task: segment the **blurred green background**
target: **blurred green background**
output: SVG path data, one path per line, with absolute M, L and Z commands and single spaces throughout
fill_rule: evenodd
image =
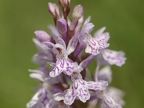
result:
M 25 108 L 26 103 L 29 101 L 34 92 L 31 88 L 37 85 L 37 83 L 33 79 L 29 78 L 29 72 L 26 70 L 36 68 L 37 66 L 31 62 L 31 57 L 36 53 L 36 49 L 32 41 L 35 36 L 33 32 L 38 29 L 48 31 L 47 26 L 49 24 L 53 24 L 52 18 L 47 10 L 47 3 L 51 1 L 52 2 L 57 2 L 57 0 L 0 0 L 0 108 Z M 120 68 L 112 65 L 113 73 L 113 80 L 112 85 L 117 87 L 123 90 L 126 94 L 125 98 L 126 104 L 123 108 L 144 108 L 144 46 L 144 38 L 143 34 L 144 30 L 144 0 L 71 0 L 72 2 L 71 9 L 77 4 L 81 4 L 84 6 L 85 12 L 84 14 L 85 18 L 89 15 L 93 16 L 92 17 L 92 21 L 95 25 L 94 31 L 104 26 L 108 27 L 106 31 L 110 32 L 111 36 L 110 43 L 110 48 L 116 50 L 123 50 L 126 54 L 127 59 L 125 65 Z

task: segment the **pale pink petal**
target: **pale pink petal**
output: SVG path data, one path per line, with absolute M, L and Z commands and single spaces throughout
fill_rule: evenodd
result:
M 107 49 L 103 50 L 102 54 L 104 59 L 107 61 L 108 61 L 109 64 L 112 65 L 114 64 L 118 66 L 122 66 L 125 62 L 126 58 L 124 56 L 124 52 L 120 51 L 115 51 Z

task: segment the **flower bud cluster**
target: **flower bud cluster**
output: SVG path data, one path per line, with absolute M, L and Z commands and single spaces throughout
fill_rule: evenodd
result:
M 34 32 L 36 36 L 33 40 L 38 50 L 38 52 L 33 56 L 33 61 L 39 65 L 39 68 L 34 70 L 30 69 L 29 72 L 31 72 L 30 77 L 35 79 L 41 82 L 40 86 L 37 90 L 36 94 L 32 98 L 27 104 L 27 108 L 77 108 L 81 107 L 86 108 L 94 108 L 98 107 L 105 108 L 122 108 L 124 102 L 122 98 L 124 95 L 123 91 L 113 87 L 108 86 L 112 79 L 112 73 L 110 65 L 114 65 L 121 66 L 125 63 L 126 58 L 124 57 L 124 53 L 121 51 L 115 51 L 108 49 L 109 45 L 108 41 L 110 37 L 109 33 L 105 31 L 106 27 L 103 27 L 95 32 L 93 37 L 90 32 L 94 29 L 94 24 L 90 22 L 91 17 L 88 17 L 83 23 L 83 13 L 84 11 L 82 6 L 80 5 L 75 6 L 72 12 L 72 16 L 70 19 L 68 15 L 70 11 L 70 0 L 58 0 L 59 7 L 53 3 L 48 3 L 48 10 L 53 17 L 55 22 L 55 26 L 49 24 L 49 28 L 52 34 L 49 34 L 42 30 L 38 30 Z M 88 66 L 94 59 L 97 63 L 95 72 L 91 72 L 88 70 Z

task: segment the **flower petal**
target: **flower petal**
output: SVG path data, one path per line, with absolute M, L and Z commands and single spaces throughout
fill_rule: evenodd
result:
M 124 92 L 121 90 L 117 88 L 113 87 L 108 87 L 107 91 L 107 95 L 108 93 L 115 101 L 117 103 L 123 106 L 124 104 L 125 106 L 125 102 L 122 98 L 124 97 Z
M 98 37 L 105 31 L 106 27 L 102 27 L 102 28 L 96 31 L 94 35 L 94 38 L 97 38 Z
M 89 23 L 91 18 L 89 16 L 85 21 L 83 26 L 82 27 L 79 38 L 79 42 L 82 44 L 83 44 L 83 40 L 87 37 L 85 36 L 90 33 L 93 29 L 94 25 L 91 23 Z
M 88 100 L 90 99 L 90 94 L 87 88 L 83 87 L 79 88 L 78 96 L 80 100 L 84 103 Z
M 90 54 L 95 55 L 99 54 L 99 51 L 97 51 L 101 48 L 100 47 L 97 41 L 89 35 L 88 35 L 86 39 L 85 40 L 87 44 L 85 51 L 85 52 Z
M 104 50 L 103 50 L 102 54 L 104 59 L 107 61 L 108 61 L 109 64 L 112 65 L 114 64 L 118 66 L 122 66 L 125 62 L 126 58 L 124 56 L 124 52 L 120 51 L 115 51 L 106 49 Z
M 56 101 L 59 101 L 64 100 L 64 93 L 60 92 L 53 95 L 53 96 Z
M 38 63 L 44 63 L 53 61 L 52 53 L 50 52 L 45 53 L 47 52 L 37 52 L 39 53 L 35 54 L 33 58 L 32 57 L 33 62 Z
M 42 89 L 39 89 L 37 93 L 34 95 L 30 102 L 26 105 L 27 107 L 28 108 L 44 108 L 47 106 L 45 105 L 49 103 L 49 99 L 51 98 L 48 98 L 52 95 L 47 93 L 49 92 L 44 89 L 44 88 L 40 88 Z
M 35 70 L 29 69 L 28 71 L 30 72 L 42 74 L 43 72 L 40 70 Z
M 74 101 L 76 97 L 76 94 L 73 87 L 71 86 L 66 92 L 64 100 L 64 103 L 68 105 L 71 105 Z
M 50 49 L 51 49 L 55 46 L 54 45 L 52 42 L 43 42 L 43 44 L 44 44 Z
M 88 90 L 90 88 L 86 88 L 85 85 L 85 81 L 81 79 L 77 79 L 79 80 L 75 80 L 73 84 L 73 88 L 75 89 L 75 92 L 77 92 L 77 95 L 81 101 L 85 103 L 86 101 L 90 99 L 90 94 Z
M 81 31 L 79 38 L 79 41 L 82 45 L 83 43 L 83 42 L 88 34 L 93 30 L 94 25 L 91 23 L 87 23 L 89 24 L 84 25 Z
M 72 53 L 75 49 L 78 43 L 78 36 L 80 35 L 77 35 L 75 36 L 70 40 L 68 45 L 67 50 L 68 55 Z
M 55 55 L 56 53 L 56 57 L 59 59 L 63 58 L 64 57 L 68 58 L 66 57 L 68 56 L 67 53 L 66 48 L 60 44 L 55 44 L 52 50 Z
M 52 36 L 56 43 L 58 43 L 62 45 L 66 48 L 65 42 L 64 41 L 60 36 L 59 32 L 57 31 L 56 27 L 55 27 L 51 25 L 52 26 L 49 26 L 50 31 L 51 29 Z
M 74 69 L 73 64 L 69 62 L 68 62 L 66 58 L 62 58 L 64 59 L 59 59 L 57 60 L 56 65 L 52 71 L 50 73 L 51 78 L 52 77 L 56 77 L 57 76 L 62 72 L 63 72 L 68 75 L 71 75 Z
M 44 79 L 42 74 L 37 73 L 34 73 L 30 74 L 30 77 L 35 79 L 39 79 L 37 80 L 44 82 Z
M 105 33 L 101 34 L 100 36 L 98 36 L 95 38 L 98 43 L 100 49 L 107 48 L 109 45 L 110 44 L 106 42 L 110 39 L 108 38 L 110 38 L 109 33 Z
M 47 51 L 49 48 L 45 45 L 40 42 L 40 41 L 35 38 L 33 38 L 33 42 L 34 42 L 36 46 L 39 51 Z
M 113 98 L 108 95 L 105 94 L 103 98 L 102 108 L 118 108 L 116 107 L 117 105 L 117 104 L 113 99 Z
M 56 25 L 58 32 L 59 30 L 59 33 L 63 34 L 67 32 L 67 23 L 65 19 L 64 18 L 60 18 L 56 21 Z
M 50 41 L 50 37 L 51 38 L 45 31 L 41 30 L 38 30 L 34 32 L 37 38 L 40 42 Z
M 84 25 L 89 23 L 91 19 L 91 16 L 87 16 L 89 17 L 85 20 Z
M 88 81 L 87 83 L 86 81 L 86 85 L 88 89 L 97 90 L 104 90 L 108 85 L 107 81 L 100 81 L 96 82 L 92 81 Z
M 108 81 L 110 83 L 112 79 L 112 71 L 110 67 L 111 66 L 105 66 L 105 67 L 99 70 L 98 79 L 101 80 Z

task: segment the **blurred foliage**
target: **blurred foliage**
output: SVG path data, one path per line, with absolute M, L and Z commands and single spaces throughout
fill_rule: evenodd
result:
M 36 49 L 32 41 L 35 36 L 33 32 L 38 29 L 48 31 L 47 26 L 49 24 L 53 24 L 53 20 L 47 10 L 47 4 L 50 0 L 0 0 L 0 64 L 1 62 L 0 71 L 0 108 L 25 108 L 26 103 L 30 100 L 34 92 L 31 88 L 37 85 L 37 84 L 34 80 L 29 78 L 29 74 L 27 70 L 38 67 L 31 62 L 31 57 L 36 53 Z M 81 4 L 84 6 L 85 12 L 84 14 L 85 18 L 89 15 L 93 16 L 92 17 L 92 21 L 95 25 L 94 31 L 104 26 L 108 27 L 106 31 L 110 32 L 111 36 L 110 43 L 110 48 L 116 50 L 123 50 L 126 54 L 127 60 L 125 65 L 120 68 L 112 65 L 113 73 L 113 80 L 112 85 L 124 90 L 126 94 L 125 98 L 126 102 L 125 108 L 144 108 L 143 99 L 144 95 L 143 90 L 144 92 L 144 71 L 143 73 L 144 68 L 143 64 L 144 58 L 144 38 L 143 34 L 144 28 L 143 26 L 144 22 L 144 0 L 71 0 L 72 2 L 71 9 L 77 4 Z M 95 66 L 93 64 L 90 69 L 94 70 Z M 53 2 L 57 2 L 57 0 L 51 0 Z

